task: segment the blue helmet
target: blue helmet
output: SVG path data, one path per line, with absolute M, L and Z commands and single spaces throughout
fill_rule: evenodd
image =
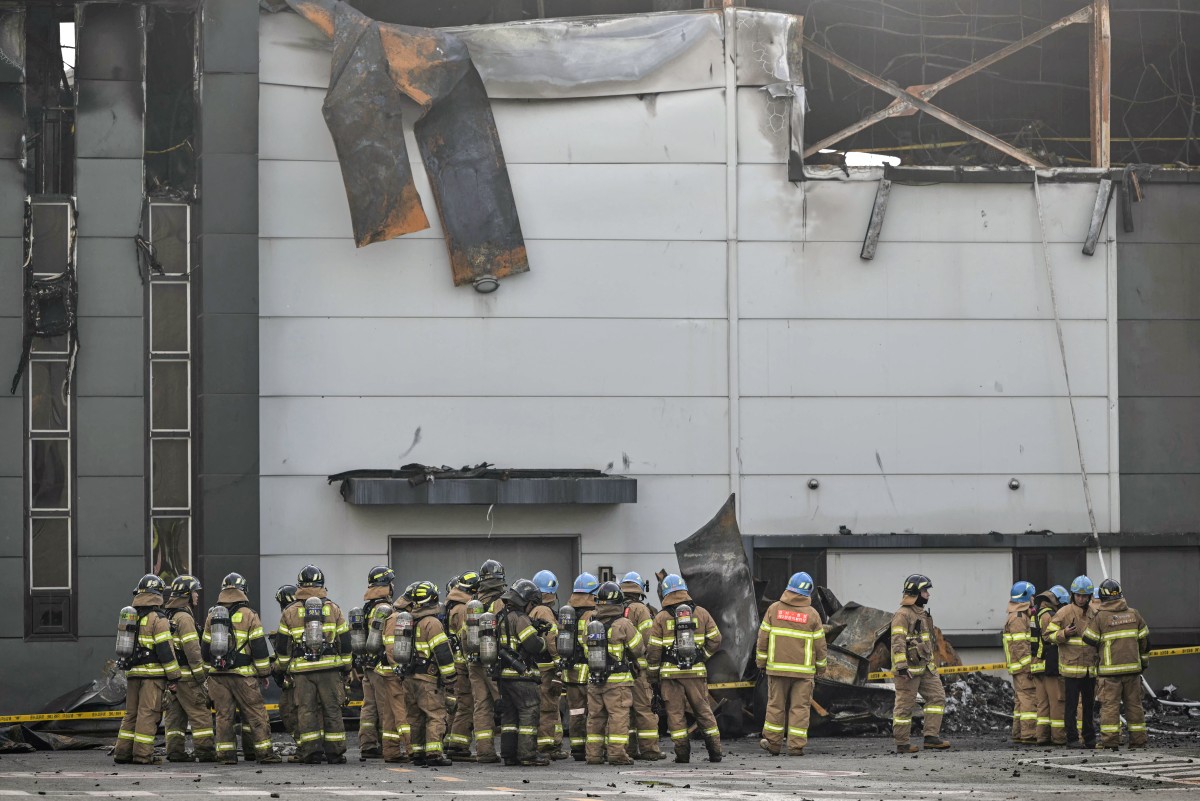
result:
M 1030 602 L 1036 593 L 1036 589 L 1033 584 L 1027 581 L 1018 581 L 1012 587 L 1010 595 L 1010 600 L 1015 603 Z
M 794 592 L 806 597 L 810 597 L 814 588 L 814 583 L 812 577 L 806 572 L 798 572 L 792 575 L 787 585 L 787 590 Z
M 575 580 L 572 590 L 575 593 L 582 593 L 595 594 L 599 587 L 599 580 L 595 575 L 586 572 L 580 574 Z
M 558 586 L 558 580 L 554 573 L 548 570 L 541 570 L 534 575 L 532 581 L 539 591 L 544 594 L 555 594 Z
M 621 584 L 632 583 L 642 586 L 643 584 L 643 579 L 637 572 L 631 571 L 623 576 L 620 582 Z
M 1070 587 L 1071 594 L 1091 595 L 1095 589 L 1093 582 L 1087 575 L 1080 575 L 1073 580 Z
M 670 574 L 662 580 L 661 590 L 664 597 L 672 592 L 681 591 L 687 591 L 687 586 L 682 577 L 676 574 Z
M 1066 588 L 1060 585 L 1055 585 L 1050 590 L 1061 605 L 1067 605 L 1070 601 L 1070 595 Z

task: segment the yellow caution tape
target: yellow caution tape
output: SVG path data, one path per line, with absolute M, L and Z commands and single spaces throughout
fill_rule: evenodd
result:
M 756 682 L 750 681 L 739 681 L 735 682 L 725 682 L 708 684 L 708 689 L 712 690 L 735 689 L 751 689 L 756 686 Z
M 957 674 L 1007 669 L 1007 663 L 988 663 L 980 664 L 938 667 L 937 671 L 939 675 Z M 1200 654 L 1200 646 L 1188 646 L 1175 648 L 1151 650 L 1147 655 L 1152 658 L 1179 655 Z M 867 676 L 870 681 L 895 677 L 893 673 L 889 671 L 872 672 Z
M 1187 647 L 1181 647 L 1175 648 L 1150 650 L 1149 657 L 1156 657 L 1191 654 L 1200 654 L 1200 646 L 1191 646 Z
M 0 724 L 79 720 L 114 719 L 122 719 L 125 714 L 125 710 L 106 710 L 104 711 L 57 713 L 41 713 L 17 715 L 0 715 Z M 352 707 L 363 707 L 363 701 L 350 701 L 345 706 Z M 278 704 L 266 704 L 265 709 L 269 711 L 275 711 L 279 709 Z

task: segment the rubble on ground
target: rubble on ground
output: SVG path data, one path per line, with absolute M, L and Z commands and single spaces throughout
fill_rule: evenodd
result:
M 947 676 L 943 680 L 947 695 L 942 730 L 947 733 L 985 734 L 997 731 L 1008 731 L 1011 726 L 1011 712 L 1014 707 L 1014 693 L 1011 683 L 1004 677 L 982 673 L 968 673 L 955 676 Z

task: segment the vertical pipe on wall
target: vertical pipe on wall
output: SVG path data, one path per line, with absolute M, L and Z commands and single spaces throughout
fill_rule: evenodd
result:
M 1118 350 L 1119 336 L 1118 313 L 1118 252 L 1116 244 L 1116 215 L 1110 215 L 1106 222 L 1105 247 L 1107 300 L 1106 325 L 1108 379 L 1108 419 L 1109 531 L 1121 532 L 1119 412 L 1119 355 Z
M 738 130 L 736 61 L 737 57 L 736 10 L 728 5 L 724 9 L 725 49 L 726 203 L 727 328 L 728 346 L 727 367 L 729 429 L 729 492 L 741 495 L 740 437 L 739 313 L 738 228 Z
M 1106 169 L 1110 168 L 1111 70 L 1111 45 L 1110 0 L 1093 0 L 1092 33 L 1090 44 L 1090 63 L 1089 67 L 1090 85 L 1091 152 L 1093 167 Z

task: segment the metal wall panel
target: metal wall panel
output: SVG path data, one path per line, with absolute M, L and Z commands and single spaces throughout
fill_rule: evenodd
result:
M 204 354 L 201 365 L 201 380 L 204 394 L 257 393 L 259 377 L 259 350 L 246 344 L 256 342 L 259 328 L 258 319 L 252 314 L 206 314 L 194 336 L 198 341 L 200 351 Z
M 724 163 L 723 90 L 704 90 L 655 95 L 569 100 L 512 101 L 495 100 L 491 103 L 506 163 Z M 261 158 L 274 160 L 337 161 L 332 140 L 320 114 L 326 90 L 265 84 L 260 88 Z M 417 165 L 421 159 L 411 130 L 415 113 L 406 118 L 405 134 L 411 161 Z
M 4 581 L 4 586 L 14 588 L 21 588 L 23 593 L 25 584 L 24 575 L 26 569 L 24 559 L 19 556 L 8 558 L 0 558 L 0 581 Z M 19 642 L 24 635 L 23 626 L 24 614 L 8 614 L 1 616 L 4 620 L 0 620 L 0 642 L 6 639 Z M 6 675 L 15 672 L 6 669 Z M 4 683 L 7 683 L 8 675 Z M 7 597 L 12 598 L 11 594 Z
M 22 239 L 24 235 L 24 208 L 25 186 L 24 172 L 18 159 L 0 159 L 0 195 L 0 237 L 11 237 Z
M 1200 312 L 1200 272 L 1197 268 L 1200 250 L 1196 245 L 1181 243 L 1124 243 L 1117 246 L 1119 269 L 1118 278 L 1119 318 L 1125 320 L 1195 320 Z
M 203 113 L 199 122 L 199 147 L 206 155 L 217 154 L 252 154 L 258 152 L 258 121 L 254 113 L 246 114 L 243 110 L 254 110 L 258 103 L 258 80 L 255 74 L 204 73 L 200 82 L 200 107 L 213 110 L 208 113 Z
M 401 513 L 386 507 L 358 507 L 339 501 L 337 485 L 329 485 L 324 476 L 269 476 L 262 479 L 262 515 L 274 524 L 263 529 L 262 553 L 280 555 L 321 551 L 328 531 L 339 531 L 339 544 L 349 553 L 371 552 L 390 535 L 484 536 L 490 531 L 499 536 L 560 533 L 564 531 L 588 532 L 590 546 L 636 553 L 654 552 L 673 553 L 673 544 L 689 535 L 702 521 L 689 528 L 688 515 L 703 516 L 712 500 L 728 488 L 724 476 L 680 476 L 631 473 L 618 464 L 612 471 L 638 478 L 639 497 L 637 504 L 621 504 L 608 507 L 564 506 L 552 510 L 509 507 L 496 508 L 488 521 L 486 507 L 407 507 Z
M 259 47 L 258 22 L 260 15 L 258 5 L 240 0 L 205 0 L 201 5 L 201 21 L 203 32 L 200 42 L 201 69 L 206 73 L 255 73 L 258 68 Z M 264 19 L 296 16 L 289 14 L 262 15 Z
M 1152 397 L 1122 396 L 1121 402 L 1120 452 L 1122 474 L 1200 474 L 1200 397 Z M 1137 392 L 1136 385 L 1128 391 Z
M 845 242 L 740 242 L 739 247 L 739 304 L 742 318 L 966 319 L 979 320 L 1054 319 L 1039 243 L 882 242 L 873 261 L 860 259 L 861 241 Z M 1084 319 L 1105 320 L 1107 316 L 1107 288 L 1100 254 L 1093 258 L 1082 255 L 1079 243 L 1058 243 L 1050 246 L 1061 319 Z
M 263 395 L 494 396 L 725 396 L 725 321 L 708 320 L 626 320 L 616 327 L 604 320 L 563 320 L 499 319 L 491 320 L 274 318 L 261 321 L 261 391 Z
M 1020 474 L 1021 488 L 1015 492 L 1008 487 L 1012 473 L 981 475 L 889 475 L 886 480 L 877 475 L 819 475 L 819 488 L 808 489 L 808 474 L 747 476 L 743 483 L 741 529 L 765 535 L 833 534 L 844 524 L 856 533 L 896 532 L 929 534 L 995 531 L 1020 532 L 1028 530 L 1085 531 L 1089 527 L 1081 481 L 1077 474 Z M 1094 498 L 1106 498 L 1109 490 L 1108 474 L 1091 474 L 1090 481 Z M 1112 529 L 1106 504 L 1097 505 L 1097 522 L 1102 532 Z
M 1065 398 L 745 398 L 742 402 L 742 457 L 744 474 L 981 474 L 1078 473 L 1078 461 L 1068 402 Z M 1076 401 L 1085 459 L 1089 465 L 1107 465 L 1107 398 L 1083 398 Z
M 8 269 L 0 269 L 0 317 L 19 317 L 22 312 L 23 279 L 22 272 L 16 265 L 24 263 L 24 241 L 17 237 L 1 237 L 0 242 L 0 264 L 8 265 Z M 11 191 L 16 191 L 17 187 L 11 187 Z
M 498 465 L 553 469 L 594 468 L 636 474 L 723 474 L 728 467 L 727 398 L 595 398 L 577 397 L 513 399 L 494 396 L 479 398 L 262 398 L 261 403 L 261 475 L 324 475 L 365 466 L 388 468 L 412 461 L 459 466 L 486 460 Z M 421 429 L 421 442 L 409 452 L 417 428 Z
M 81 478 L 85 476 L 143 476 L 145 456 L 145 435 L 144 402 L 141 397 L 79 397 L 76 406 L 77 433 L 76 437 L 77 457 L 77 475 Z
M 80 396 L 142 397 L 144 388 L 145 352 L 143 324 L 140 317 L 80 317 L 79 324 L 80 343 L 86 343 L 86 359 L 82 348 L 76 371 L 75 394 Z
M 78 240 L 77 251 L 80 315 L 86 317 L 142 317 L 144 303 L 143 290 L 137 259 L 136 247 L 132 239 L 91 237 Z
M 8 712 L 31 713 L 40 711 L 53 690 L 66 691 L 86 684 L 96 678 L 96 666 L 112 658 L 113 642 L 112 632 L 106 632 L 101 637 L 82 637 L 74 642 L 25 642 L 20 637 L 0 639 L 0 659 L 5 665 L 54 666 L 53 684 L 48 686 L 46 671 L 31 667 L 23 670 L 6 669 L 5 681 L 0 683 L 0 707 Z
M 903 581 L 910 573 L 921 573 L 930 577 L 934 585 L 929 606 L 935 624 L 948 635 L 958 632 L 971 633 L 982 631 L 998 633 L 1003 627 L 1008 596 L 1012 581 L 1012 555 L 1008 549 L 990 551 L 872 551 L 828 552 L 827 569 L 830 585 L 843 601 L 854 600 L 864 605 L 893 610 L 899 606 Z
M 23 515 L 25 479 L 20 476 L 0 476 L 0 557 L 23 557 L 23 547 L 24 529 L 22 525 Z
M 790 142 L 790 134 L 788 120 L 789 111 L 786 99 L 772 99 L 766 87 L 739 87 L 737 93 L 738 127 L 738 163 L 787 164 Z
M 83 557 L 96 556 L 134 556 L 144 559 L 146 547 L 145 526 L 145 483 L 142 477 L 111 477 L 87 476 L 79 479 L 77 494 L 77 524 L 81 533 L 87 534 L 78 538 L 79 555 Z
M 80 637 L 91 637 L 112 634 L 112 614 L 114 609 L 118 610 L 129 603 L 131 588 L 146 569 L 146 556 L 140 553 L 132 556 L 91 556 L 86 563 L 87 569 L 81 569 L 76 580 L 77 592 L 75 599 L 78 606 L 78 633 Z M 93 663 L 92 674 L 93 679 L 104 662 L 98 661 Z M 39 696 L 44 698 L 47 693 L 43 690 Z
M 554 165 L 514 164 L 509 170 L 525 236 L 530 239 L 582 239 L 717 240 L 725 237 L 724 167 L 720 165 L 594 164 Z M 273 200 L 260 205 L 260 234 L 272 238 L 345 238 L 352 227 L 339 165 L 334 162 L 296 162 L 264 161 L 259 163 L 260 193 Z M 434 209 L 427 177 L 419 170 L 413 177 L 427 209 Z M 443 236 L 440 225 L 431 213 L 430 228 L 408 236 L 431 238 Z
M 204 466 L 203 476 L 216 475 L 252 476 L 257 472 L 258 454 L 258 398 L 256 393 L 228 394 L 206 393 L 197 399 L 194 420 L 204 435 L 200 438 L 201 462 Z
M 1119 382 L 1124 394 L 1142 396 L 1200 396 L 1200 362 L 1194 356 L 1200 352 L 1200 319 L 1190 320 L 1124 320 L 1119 323 L 1120 374 Z
M 203 303 L 206 312 L 213 314 L 256 314 L 259 308 L 259 276 L 255 266 L 258 260 L 259 244 L 257 237 L 251 234 L 214 234 L 204 235 L 204 270 Z
M 259 244 L 262 317 L 291 317 L 592 318 L 724 319 L 726 315 L 725 246 L 722 242 L 586 240 L 526 240 L 529 257 L 539 268 L 504 281 L 509 290 L 483 295 L 453 287 L 445 244 L 438 240 L 404 238 L 357 249 L 351 239 L 263 239 Z M 226 265 L 207 262 L 205 271 L 226 270 Z
M 1133 205 L 1134 231 L 1128 233 L 1122 229 L 1118 232 L 1118 247 L 1122 249 L 1128 244 L 1165 243 L 1200 245 L 1200 228 L 1196 224 L 1197 187 L 1193 184 L 1155 184 L 1146 188 L 1144 201 Z
M 1200 516 L 1200 475 L 1183 473 L 1157 474 L 1140 474 L 1127 472 L 1123 463 L 1121 478 L 1121 529 L 1127 531 L 1160 533 L 1196 531 Z M 1122 414 L 1122 426 L 1126 425 L 1129 418 Z
M 199 160 L 201 183 L 205 192 L 202 205 L 198 208 L 199 228 L 204 234 L 255 234 L 258 229 L 258 187 L 252 179 L 257 163 L 257 157 L 253 154 L 203 154 Z M 313 206 L 321 206 L 314 201 Z
M 143 153 L 143 135 L 145 94 L 142 80 L 79 80 L 76 85 L 78 96 L 76 131 L 76 155 L 80 158 L 101 158 L 140 159 Z
M 245 474 L 217 474 L 211 473 L 200 477 L 199 482 L 200 499 L 197 505 L 203 507 L 205 547 L 209 552 L 234 555 L 238 554 L 257 555 L 260 551 L 259 539 L 244 536 L 247 524 L 260 520 L 259 489 L 257 482 L 248 481 Z M 257 438 L 255 436 L 252 451 L 257 459 Z M 273 522 L 272 531 L 280 524 L 279 518 L 271 518 Z M 320 533 L 324 536 L 337 529 L 323 529 Z M 279 531 L 281 535 L 287 536 L 287 531 Z M 251 398 L 251 402 L 257 403 L 257 399 Z M 252 471 L 257 473 L 257 468 L 253 466 Z
M 139 233 L 142 213 L 143 164 L 141 159 L 91 158 L 78 158 L 76 162 L 76 181 L 79 216 L 77 229 L 79 237 L 116 237 L 130 240 Z
M 927 396 L 1067 396 L 1055 326 L 1051 321 L 758 320 L 741 323 L 742 368 L 740 389 L 744 396 Z M 1062 324 L 1074 395 L 1106 397 L 1108 381 L 1105 321 L 1075 321 Z
M 290 13 L 261 14 L 258 33 L 259 53 L 258 67 L 261 83 L 313 87 L 323 89 L 329 86 L 332 43 L 328 37 L 299 15 Z M 241 0 L 226 0 L 226 2 L 241 2 Z
M 937 184 L 929 186 L 894 186 L 881 235 L 880 252 L 893 242 L 1041 242 L 1041 237 L 1032 185 Z M 862 242 L 877 187 L 877 180 L 788 183 L 784 166 L 751 164 L 738 167 L 740 236 L 743 241 L 831 241 Z M 1042 186 L 1048 241 L 1071 243 L 1078 247 L 1086 235 L 1096 189 L 1080 184 Z M 1103 276 L 1103 261 L 1096 261 L 1098 273 Z

